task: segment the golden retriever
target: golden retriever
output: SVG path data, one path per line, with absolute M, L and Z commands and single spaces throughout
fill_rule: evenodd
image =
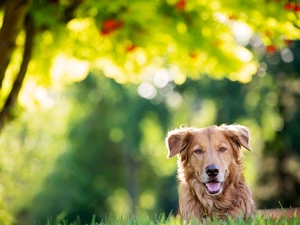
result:
M 219 126 L 212 126 L 205 128 L 181 128 L 169 132 L 166 139 L 166 143 L 168 150 L 168 158 L 178 155 L 178 169 L 179 191 L 179 215 L 185 220 L 196 218 L 201 222 L 204 217 L 224 219 L 229 216 L 234 218 L 241 217 L 246 218 L 254 214 L 254 203 L 251 190 L 246 184 L 242 172 L 242 147 L 250 151 L 249 142 L 249 130 L 245 126 L 237 125 L 223 125 Z

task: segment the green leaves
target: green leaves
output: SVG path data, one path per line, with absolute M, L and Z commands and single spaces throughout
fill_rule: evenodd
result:
M 271 53 L 285 46 L 285 40 L 300 38 L 300 32 L 297 26 L 299 22 L 297 10 L 290 10 L 280 1 L 250 1 L 246 2 L 237 0 L 229 2 L 221 0 L 212 2 L 192 1 L 114 1 L 114 5 L 106 1 L 97 1 L 89 0 L 82 3 L 74 12 L 75 18 L 66 24 L 65 33 L 58 28 L 65 23 L 59 19 L 64 12 L 66 5 L 63 1 L 53 4 L 33 4 L 31 12 L 36 20 L 37 25 L 43 27 L 47 25 L 55 38 L 55 33 L 60 32 L 59 42 L 63 45 L 52 45 L 52 49 L 59 48 L 59 52 L 64 52 L 67 56 L 91 61 L 91 67 L 104 70 L 106 76 L 113 77 L 119 82 L 140 82 L 149 67 L 161 68 L 171 64 L 177 66 L 183 75 L 195 78 L 200 78 L 202 74 L 208 74 L 217 78 L 228 77 L 233 80 L 238 80 L 242 82 L 250 82 L 252 74 L 255 74 L 258 66 L 251 52 L 247 51 L 244 46 L 248 45 L 254 33 L 265 46 L 267 52 Z

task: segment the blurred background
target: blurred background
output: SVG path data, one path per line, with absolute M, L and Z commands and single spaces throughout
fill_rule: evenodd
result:
M 140 0 L 101 0 L 3 0 L 0 4 L 0 79 L 1 83 L 0 96 L 1 109 L 0 116 L 0 221 L 4 224 L 44 224 L 49 217 L 56 221 L 79 219 L 83 222 L 90 222 L 94 214 L 97 220 L 142 212 L 167 215 L 177 211 L 176 157 L 168 159 L 164 140 L 168 131 L 183 125 L 202 127 L 212 125 L 239 123 L 250 128 L 252 152 L 245 152 L 244 160 L 246 181 L 252 188 L 257 208 L 300 207 L 300 40 L 300 2 L 275 0 L 237 1 L 215 0 L 211 1 L 165 0 L 144 1 Z

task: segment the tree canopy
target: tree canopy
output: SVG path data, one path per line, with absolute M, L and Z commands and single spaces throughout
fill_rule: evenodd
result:
M 2 26 L 0 32 L 0 75 L 1 99 L 3 106 L 0 116 L 0 129 L 5 121 L 14 116 L 12 110 L 15 104 L 25 76 L 30 78 L 30 85 L 43 85 L 62 86 L 71 82 L 83 79 L 91 69 L 101 69 L 106 76 L 114 78 L 118 83 L 131 82 L 135 83 L 156 78 L 162 86 L 166 79 L 172 79 L 178 84 L 184 83 L 186 77 L 199 78 L 204 74 L 217 78 L 228 77 L 232 80 L 237 80 L 243 82 L 249 82 L 257 71 L 259 65 L 254 57 L 255 52 L 249 51 L 245 46 L 251 46 L 258 52 L 265 52 L 272 53 L 280 51 L 289 45 L 290 41 L 300 37 L 299 3 L 292 1 L 269 0 L 233 1 L 219 0 L 207 1 L 167 0 L 129 0 L 100 1 L 92 0 L 5 0 L 0 2 Z M 168 70 L 159 70 L 164 67 Z
M 252 133 L 251 146 L 255 152 L 245 158 L 245 178 L 252 188 L 258 207 L 278 207 L 278 200 L 285 207 L 298 206 L 300 185 L 299 170 L 299 117 L 300 111 L 299 48 L 300 6 L 297 1 L 275 0 L 225 1 L 175 0 L 1 0 L 0 5 L 0 83 L 0 131 L 7 121 L 14 119 L 1 133 L 0 144 L 0 205 L 2 209 L 0 223 L 46 223 L 47 217 L 53 217 L 58 223 L 65 219 L 72 221 L 79 215 L 83 222 L 88 222 L 94 213 L 101 220 L 110 215 L 119 216 L 125 213 L 142 211 L 158 213 L 176 211 L 177 190 L 175 177 L 176 159 L 166 160 L 164 140 L 167 130 L 186 124 L 202 127 L 213 124 L 240 123 L 249 127 Z

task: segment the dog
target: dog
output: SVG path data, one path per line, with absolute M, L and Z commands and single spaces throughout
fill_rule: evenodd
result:
M 249 142 L 250 136 L 248 127 L 235 124 L 231 125 L 212 126 L 204 128 L 194 128 L 188 127 L 176 129 L 169 132 L 166 138 L 166 143 L 168 150 L 168 158 L 173 158 L 176 154 L 178 158 L 177 165 L 178 167 L 177 176 L 179 183 L 179 205 L 178 214 L 185 220 L 197 219 L 201 222 L 206 218 L 215 219 L 224 219 L 228 217 L 236 218 L 241 217 L 245 219 L 254 215 L 254 202 L 252 198 L 252 192 L 245 182 L 242 172 L 242 147 L 250 151 Z

